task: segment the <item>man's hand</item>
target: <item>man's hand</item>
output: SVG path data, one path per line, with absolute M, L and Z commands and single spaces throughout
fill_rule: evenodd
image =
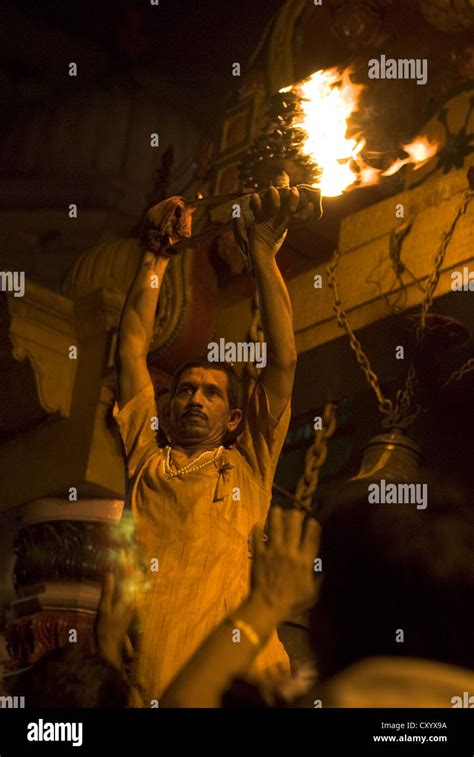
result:
M 253 254 L 261 251 L 272 255 L 276 255 L 283 243 L 286 236 L 287 230 L 293 219 L 297 218 L 299 223 L 303 223 L 311 218 L 314 213 L 314 204 L 310 201 L 302 210 L 301 206 L 301 198 L 297 187 L 283 188 L 279 190 L 274 187 L 270 187 L 261 198 L 260 194 L 253 193 L 250 200 L 250 207 L 255 218 L 255 222 L 252 227 L 249 239 L 250 247 Z
M 294 509 L 286 511 L 279 507 L 271 507 L 269 517 L 268 542 L 262 540 L 262 530 L 256 530 L 254 536 L 254 558 L 251 582 L 251 596 L 258 596 L 269 606 L 278 611 L 279 617 L 286 617 L 300 613 L 310 608 L 315 602 L 317 595 L 317 586 L 314 575 L 314 560 L 317 556 L 320 542 L 320 525 L 313 517 L 308 518 L 303 529 L 304 511 Z
M 165 257 L 177 254 L 182 250 L 173 248 L 176 243 L 191 235 L 192 227 L 192 213 L 196 210 L 187 206 L 182 198 L 178 196 L 173 196 L 156 204 L 148 210 L 140 235 L 140 241 L 142 246 L 156 255 Z

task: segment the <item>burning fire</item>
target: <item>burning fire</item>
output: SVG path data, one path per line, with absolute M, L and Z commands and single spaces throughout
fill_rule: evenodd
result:
M 408 153 L 408 157 L 404 159 L 398 159 L 387 169 L 383 172 L 382 176 L 390 176 L 397 172 L 403 166 L 412 163 L 414 164 L 414 170 L 418 169 L 428 161 L 436 152 L 438 147 L 437 143 L 430 143 L 425 136 L 420 138 L 409 144 L 403 145 L 403 150 Z
M 299 96 L 303 115 L 301 119 L 297 117 L 293 125 L 303 130 L 306 136 L 301 149 L 321 170 L 321 174 L 314 186 L 320 187 L 322 196 L 338 196 L 346 189 L 377 184 L 382 176 L 391 176 L 406 164 L 412 164 L 416 170 L 423 165 L 437 152 L 438 144 L 429 142 L 425 137 L 418 138 L 411 143 L 402 146 L 409 157 L 397 160 L 385 171 L 367 165 L 360 155 L 367 141 L 361 136 L 348 138 L 347 133 L 351 117 L 358 109 L 359 97 L 364 87 L 353 83 L 350 78 L 350 69 L 346 69 L 342 74 L 336 69 L 317 71 L 305 80 L 280 90 L 280 92 L 292 91 Z

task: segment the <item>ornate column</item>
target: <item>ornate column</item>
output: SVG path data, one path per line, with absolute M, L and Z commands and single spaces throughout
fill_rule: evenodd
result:
M 13 575 L 16 598 L 11 604 L 5 628 L 5 637 L 10 659 L 6 665 L 5 680 L 10 679 L 51 651 L 72 642 L 94 649 L 93 625 L 100 595 L 102 574 L 113 558 L 113 552 L 122 539 L 122 530 L 119 525 L 124 501 L 112 499 L 83 499 L 76 502 L 55 498 L 37 499 L 23 507 L 14 538 L 15 561 Z

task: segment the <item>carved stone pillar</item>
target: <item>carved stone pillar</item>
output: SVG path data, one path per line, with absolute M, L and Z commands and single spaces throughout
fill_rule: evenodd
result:
M 15 532 L 13 545 L 16 558 L 13 573 L 16 598 L 12 603 L 5 628 L 5 638 L 10 659 L 6 664 L 6 680 L 34 663 L 50 651 L 70 643 L 79 643 L 91 649 L 95 647 L 93 626 L 101 590 L 101 579 L 104 571 L 111 562 L 114 550 L 123 541 L 121 528 L 118 524 L 122 515 L 123 501 L 112 499 L 82 499 L 76 502 L 60 499 L 46 498 L 33 501 L 24 507 Z

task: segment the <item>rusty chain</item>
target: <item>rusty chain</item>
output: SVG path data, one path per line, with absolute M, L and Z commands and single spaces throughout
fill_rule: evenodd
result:
M 417 377 L 415 367 L 412 359 L 407 375 L 404 388 L 396 393 L 395 403 L 383 395 L 377 375 L 372 368 L 369 360 L 350 325 L 340 297 L 337 276 L 337 267 L 340 255 L 336 248 L 331 262 L 327 267 L 329 282 L 334 294 L 334 308 L 338 323 L 348 334 L 351 348 L 354 352 L 358 362 L 377 398 L 380 412 L 384 417 L 382 423 L 385 428 L 408 428 L 418 416 L 422 407 L 414 402 L 417 386 Z M 305 456 L 305 469 L 297 485 L 294 497 L 290 497 L 296 505 L 310 511 L 313 494 L 318 485 L 320 472 L 327 458 L 327 443 L 336 430 L 336 403 L 327 402 L 322 413 L 323 428 L 315 431 L 314 439 Z M 433 301 L 434 293 L 437 287 L 445 254 L 459 219 L 465 212 L 474 192 L 466 191 L 449 229 L 443 233 L 441 244 L 435 257 L 435 264 L 424 289 L 424 297 L 421 305 L 420 320 L 416 334 L 416 348 L 420 348 L 426 328 L 426 318 Z M 257 294 L 253 302 L 253 314 L 249 334 L 251 341 L 262 341 L 263 335 Z M 446 383 L 460 379 L 468 372 L 474 369 L 474 359 L 471 359 L 448 379 Z M 246 368 L 253 382 L 258 378 L 258 371 L 253 365 Z
M 444 389 L 447 386 L 452 382 L 458 381 L 462 379 L 468 373 L 474 370 L 474 358 L 470 358 L 457 370 L 452 373 L 443 386 Z
M 264 333 L 261 318 L 258 296 L 258 292 L 256 290 L 252 303 L 252 320 L 249 329 L 249 340 L 254 343 L 263 342 L 264 338 Z M 246 364 L 246 370 L 250 380 L 249 387 L 249 394 L 253 383 L 258 380 L 259 370 L 255 365 L 250 362 Z
M 333 309 L 334 309 L 339 326 L 346 331 L 349 337 L 350 346 L 354 353 L 358 363 L 364 373 L 369 384 L 373 390 L 377 398 L 379 408 L 382 414 L 386 414 L 392 412 L 393 408 L 393 403 L 383 395 L 377 375 L 373 370 L 360 342 L 355 335 L 350 325 L 339 294 L 339 289 L 337 277 L 337 267 L 340 256 L 338 247 L 334 251 L 332 261 L 327 265 L 328 282 L 333 291 L 334 299 Z
M 332 437 L 336 428 L 336 404 L 332 402 L 327 402 L 324 408 L 322 418 L 322 429 L 316 429 L 313 442 L 306 452 L 305 459 L 305 466 L 304 471 L 297 485 L 295 493 L 295 499 L 302 503 L 309 512 L 311 508 L 312 497 L 319 481 L 320 471 L 326 460 L 328 451 L 327 444 L 328 440 Z
M 441 244 L 435 257 L 435 266 L 428 280 L 425 290 L 425 298 L 422 305 L 420 324 L 417 330 L 423 332 L 426 326 L 426 315 L 432 304 L 435 291 L 440 277 L 441 267 L 447 247 L 452 238 L 459 219 L 466 211 L 467 207 L 474 196 L 474 191 L 470 190 L 466 190 L 463 194 L 462 200 L 448 230 L 443 233 Z
M 334 309 L 338 323 L 348 334 L 351 348 L 369 384 L 377 398 L 379 410 L 383 417 L 382 423 L 383 427 L 389 429 L 395 427 L 405 429 L 414 422 L 421 410 L 421 406 L 415 402 L 418 382 L 414 363 L 412 358 L 407 375 L 404 388 L 397 392 L 395 402 L 385 397 L 382 391 L 378 377 L 372 368 L 369 360 L 350 325 L 340 297 L 337 276 L 337 268 L 340 256 L 340 251 L 336 247 L 332 259 L 327 268 L 329 286 L 333 289 L 334 301 Z M 420 319 L 416 333 L 416 348 L 420 349 L 426 327 L 426 319 L 428 312 L 432 305 L 434 294 L 440 278 L 441 268 L 447 248 L 451 240 L 459 218 L 465 213 L 468 205 L 474 195 L 473 190 L 466 190 L 463 194 L 462 200 L 448 230 L 443 233 L 442 240 L 436 254 L 434 268 L 427 281 L 424 291 L 424 297 L 421 304 Z

